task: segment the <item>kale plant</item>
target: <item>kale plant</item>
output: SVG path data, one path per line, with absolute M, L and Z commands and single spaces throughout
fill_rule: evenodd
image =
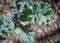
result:
M 14 29 L 14 24 L 12 19 L 9 15 L 5 14 L 0 14 L 0 36 L 4 38 L 6 38 L 7 37 L 9 32 Z
M 21 20 L 24 21 L 30 21 L 34 23 L 39 23 L 37 24 L 41 25 L 45 24 L 51 20 L 52 20 L 53 16 L 53 14 L 54 14 L 50 4 L 42 2 L 36 2 L 38 3 L 34 2 L 20 2 L 20 1 L 17 3 L 12 3 L 12 11 L 16 13 L 18 15 L 20 22 Z
M 52 12 L 51 5 L 47 3 L 41 2 L 39 3 L 39 2 L 36 3 L 36 2 L 21 2 L 21 1 L 16 2 L 18 1 L 12 3 L 12 5 L 11 5 L 12 7 L 11 7 L 13 12 L 15 12 L 16 17 L 15 18 L 16 20 L 15 21 L 19 21 L 18 25 L 19 24 L 19 26 L 16 26 L 16 27 L 19 27 L 18 29 L 15 30 L 16 34 L 19 34 L 21 39 L 26 43 L 33 43 L 34 40 L 34 37 L 33 37 L 34 36 L 34 31 L 30 31 L 28 30 L 28 26 L 23 26 L 23 25 L 19 24 L 20 23 L 20 21 L 30 21 L 34 23 L 36 23 L 40 25 L 44 25 L 45 23 L 49 22 L 52 18 L 53 17 L 53 11 Z M 17 18 L 17 19 L 16 18 Z M 32 32 L 33 32 L 33 33 Z M 32 34 L 32 35 L 31 35 Z

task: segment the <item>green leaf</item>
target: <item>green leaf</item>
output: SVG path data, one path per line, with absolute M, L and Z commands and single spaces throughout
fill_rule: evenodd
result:
M 24 9 L 26 10 L 23 10 L 22 14 L 25 14 L 27 17 L 27 15 L 31 15 L 32 14 L 32 10 L 28 8 Z
M 21 39 L 26 43 L 33 43 L 34 42 L 34 38 L 33 35 L 34 37 L 34 32 L 28 32 L 28 34 L 21 30 L 21 28 L 16 28 L 15 33 L 20 35 L 20 39 Z

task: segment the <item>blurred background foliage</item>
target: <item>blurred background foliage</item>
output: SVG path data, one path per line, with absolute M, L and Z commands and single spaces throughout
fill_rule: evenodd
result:
M 19 34 L 20 35 L 21 40 L 23 40 L 25 43 L 33 43 L 34 42 L 34 33 L 35 33 L 34 31 L 31 31 L 27 29 L 29 28 L 29 25 L 24 26 L 22 24 L 20 24 L 21 21 L 29 21 L 35 24 L 42 25 L 46 24 L 48 22 L 53 19 L 53 15 L 55 14 L 53 12 L 50 4 L 47 3 L 45 3 L 41 1 L 41 2 L 35 2 L 31 0 L 28 1 L 28 0 L 14 0 L 13 3 L 11 4 L 11 9 L 14 13 L 15 17 L 10 19 L 9 16 L 6 17 L 0 14 L 1 17 L 0 18 L 1 20 L 0 20 L 0 29 L 1 29 L 1 26 L 4 28 L 0 31 L 0 36 L 2 36 L 5 37 L 5 35 L 8 35 L 9 32 L 11 28 L 13 29 L 14 26 L 16 30 L 15 30 L 16 34 Z M 6 22 L 2 21 L 2 20 L 4 20 L 5 18 L 8 20 Z M 3 27 L 6 24 L 6 26 L 5 27 Z M 3 23 L 5 24 L 2 26 Z M 8 25 L 8 24 L 10 24 Z M 10 27 L 12 27 L 10 28 Z M 3 30 L 3 32 L 2 31 Z M 7 23 L 7 24 L 6 24 Z M 7 28 L 6 27 L 7 27 Z M 6 28 L 6 29 L 5 28 Z M 2 35 L 1 35 L 2 34 Z

